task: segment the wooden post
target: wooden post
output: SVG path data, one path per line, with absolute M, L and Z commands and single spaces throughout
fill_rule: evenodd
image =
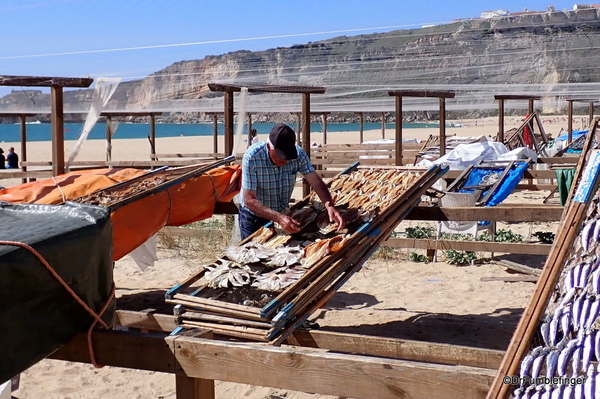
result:
M 594 103 L 595 102 L 591 101 L 589 103 L 589 121 L 588 125 L 591 126 L 593 121 L 594 115 Z
M 187 377 L 186 375 L 176 374 L 176 399 L 215 399 L 214 380 Z
M 327 144 L 327 113 L 323 113 L 322 115 L 323 133 L 323 144 Z
M 20 139 L 21 149 L 20 147 L 21 164 L 27 161 L 27 147 L 26 143 L 27 139 L 26 128 L 26 115 L 20 115 Z M 20 166 L 22 171 L 26 171 L 28 167 L 24 166 Z M 28 178 L 23 178 L 21 183 L 26 183 Z
M 528 113 L 531 115 L 534 111 L 534 101 L 533 99 L 529 99 L 528 102 Z
M 504 101 L 503 99 L 499 99 L 499 127 L 498 138 L 498 142 L 503 143 L 504 141 Z
M 571 100 L 567 100 L 568 106 L 568 134 L 567 145 L 571 144 L 572 140 L 573 124 L 572 126 L 573 116 L 573 101 Z
M 402 125 L 402 113 L 403 115 L 402 106 L 402 96 L 396 96 L 395 108 L 395 151 L 396 155 L 395 166 L 402 166 L 403 154 L 403 149 L 402 142 L 403 138 Z
M 63 88 L 59 86 L 51 86 L 51 119 L 52 141 L 52 174 L 55 176 L 65 173 L 64 146 L 64 115 L 63 92 Z
M 441 97 L 439 99 L 439 109 L 440 117 L 439 115 L 440 120 L 439 124 L 440 128 L 440 157 L 445 155 L 446 151 L 446 117 L 445 102 L 445 98 Z
M 383 112 L 381 113 L 382 121 L 382 139 L 385 139 L 385 113 Z
M 359 118 L 359 144 L 362 144 L 364 140 L 364 116 L 363 112 L 358 112 Z
M 225 110 L 224 119 L 224 124 L 225 146 L 224 150 L 226 155 L 232 154 L 233 150 L 234 126 L 234 97 L 232 91 L 224 91 L 224 112 Z
M 300 145 L 302 140 L 301 139 L 301 131 L 302 125 L 301 123 L 302 113 L 296 113 L 297 123 L 297 130 L 296 128 L 297 134 L 297 144 Z
M 219 153 L 218 152 L 218 116 L 215 114 L 212 115 L 213 125 L 213 149 L 215 154 Z
M 155 117 L 154 115 L 150 115 L 150 132 L 151 150 L 151 154 L 154 155 L 156 154 L 156 140 L 155 121 Z M 154 156 L 150 158 L 154 160 Z
M 247 114 L 248 118 L 248 124 L 247 147 L 251 146 L 253 137 L 252 136 L 252 121 L 251 114 L 249 113 Z
M 106 118 L 106 160 L 111 162 L 112 147 L 111 140 L 112 136 L 111 121 L 111 115 L 107 115 Z
M 307 154 L 310 160 L 310 93 L 302 93 L 302 147 Z M 303 197 L 307 196 L 310 192 L 310 187 L 304 178 L 303 180 Z

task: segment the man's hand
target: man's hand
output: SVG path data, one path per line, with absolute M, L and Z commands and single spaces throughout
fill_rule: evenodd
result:
M 329 217 L 329 221 L 335 223 L 337 226 L 337 230 L 338 232 L 344 229 L 346 224 L 346 223 L 343 217 L 337 209 L 332 204 L 331 206 L 329 202 L 325 204 Z
M 282 228 L 286 231 L 290 233 L 296 233 L 300 231 L 301 230 L 301 226 L 299 222 L 292 218 L 288 216 L 281 214 L 280 215 L 277 221 Z

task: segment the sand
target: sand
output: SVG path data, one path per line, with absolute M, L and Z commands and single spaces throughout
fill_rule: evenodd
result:
M 396 251 L 381 251 L 366 263 L 311 320 L 318 322 L 323 330 L 410 339 L 496 349 L 505 349 L 534 287 L 532 283 L 481 282 L 481 277 L 513 275 L 495 262 L 466 266 L 454 266 L 441 261 L 433 263 L 406 262 L 407 250 Z M 90 365 L 52 360 L 43 360 L 21 374 L 20 388 L 12 394 L 17 399 L 102 398 L 175 398 L 174 375 L 108 367 L 97 369 Z M 189 254 L 184 240 L 181 248 L 160 247 L 158 263 L 142 272 L 128 256 L 116 262 L 114 275 L 119 307 L 140 310 L 152 307 L 162 298 L 164 292 L 197 272 L 203 261 Z M 224 382 L 216 382 L 216 398 L 279 399 L 327 399 L 336 397 Z M 188 152 L 208 152 L 212 150 L 212 138 L 178 137 L 157 140 L 157 153 Z M 116 140 L 113 144 L 113 159 L 141 160 L 148 159 L 149 147 L 144 140 Z M 476 121 L 460 121 L 468 126 L 447 129 L 447 134 L 464 136 L 495 135 L 497 128 L 497 118 Z M 557 223 L 523 223 L 509 225 L 499 224 L 497 228 L 507 228 L 529 239 L 534 231 L 556 231 Z M 104 159 L 104 141 L 89 141 L 78 159 L 95 160 Z M 29 160 L 50 160 L 50 143 L 29 143 L 28 148 Z M 510 196 L 507 202 L 524 203 L 541 203 L 547 192 L 519 192 Z M 358 133 L 330 133 L 328 143 L 358 143 Z M 405 129 L 405 136 L 424 140 L 431 134 L 437 134 L 437 129 Z M 540 266 L 545 261 L 543 257 L 512 256 L 514 260 Z M 365 131 L 365 140 L 381 139 L 381 131 Z M 561 123 L 550 124 L 546 132 L 557 136 Z M 400 229 L 425 223 L 404 221 Z M 516 119 L 506 129 L 519 125 Z M 387 138 L 393 137 L 393 130 L 387 130 Z M 1 147 L 8 147 L 12 143 L 3 143 Z M 320 141 L 316 134 L 312 141 Z M 65 148 L 71 148 L 69 141 Z

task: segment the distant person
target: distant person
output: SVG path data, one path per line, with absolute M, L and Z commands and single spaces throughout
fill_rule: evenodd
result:
M 19 160 L 18 156 L 14 151 L 14 147 L 10 147 L 8 151 L 9 151 L 8 155 L 6 157 L 6 168 L 15 169 L 19 168 Z
M 0 148 L 0 169 L 5 169 L 5 164 L 6 158 L 5 160 L 4 152 L 2 148 Z

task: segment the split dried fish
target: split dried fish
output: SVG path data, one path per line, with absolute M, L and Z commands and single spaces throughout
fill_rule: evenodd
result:
M 266 264 L 268 266 L 277 266 L 275 267 L 291 266 L 297 263 L 301 260 L 304 255 L 304 250 L 298 246 L 292 247 L 280 247 L 276 248 L 275 252 L 276 252 Z
M 275 233 L 274 229 L 262 226 L 257 232 L 252 241 L 259 244 L 263 244 L 271 238 Z
M 251 280 L 252 273 L 249 267 L 234 263 L 223 259 L 218 260 L 222 263 L 217 264 L 217 263 L 205 266 L 207 271 L 204 276 L 208 282 L 208 286 L 214 288 L 220 287 L 225 288 L 231 284 L 232 286 L 237 287 L 249 284 Z
M 259 262 L 264 259 L 270 259 L 275 253 L 272 249 L 254 242 L 250 242 L 240 246 L 230 246 L 224 249 L 224 253 L 228 258 L 240 264 L 247 264 Z
M 285 267 L 281 267 L 270 272 L 257 276 L 256 280 L 252 283 L 252 287 L 255 287 L 259 289 L 271 291 L 277 291 L 287 287 L 299 280 L 304 275 L 304 271 L 300 270 L 292 269 Z

